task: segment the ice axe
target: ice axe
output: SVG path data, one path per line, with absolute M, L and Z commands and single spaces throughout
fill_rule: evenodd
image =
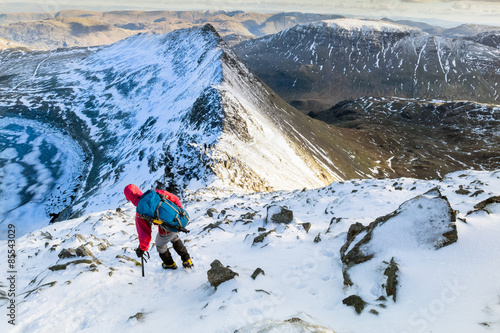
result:
M 145 277 L 144 264 L 148 262 L 146 261 L 150 259 L 150 257 L 149 252 L 144 252 L 142 256 L 141 257 L 142 276 L 143 277 Z M 147 259 L 144 258 L 147 257 Z

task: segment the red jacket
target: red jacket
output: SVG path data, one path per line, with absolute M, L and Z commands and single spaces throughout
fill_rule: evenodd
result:
M 148 251 L 151 240 L 151 235 L 152 231 L 151 226 L 148 222 L 138 216 L 136 212 L 135 220 L 140 244 L 140 249 L 144 251 Z M 124 192 L 126 198 L 129 202 L 130 200 L 136 207 L 143 193 L 136 185 L 130 184 L 125 187 Z M 178 197 L 171 193 L 163 190 L 154 190 L 158 193 L 164 195 L 167 199 L 171 201 L 178 206 L 182 208 L 182 205 Z M 157 228 L 160 234 L 166 234 L 161 228 Z

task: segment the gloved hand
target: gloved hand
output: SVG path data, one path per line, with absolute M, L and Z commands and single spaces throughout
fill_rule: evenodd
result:
M 139 258 L 143 257 L 144 253 L 144 251 L 140 249 L 140 247 L 136 248 L 138 249 L 135 249 L 136 254 L 138 258 Z

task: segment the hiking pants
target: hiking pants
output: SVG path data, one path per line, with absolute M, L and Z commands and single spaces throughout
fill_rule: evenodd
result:
M 170 265 L 174 262 L 168 248 L 168 243 L 171 241 L 173 248 L 180 257 L 183 262 L 187 261 L 190 257 L 190 256 L 182 242 L 179 237 L 177 233 L 171 232 L 166 234 L 162 235 L 158 233 L 155 241 L 156 247 L 161 259 L 165 264 Z

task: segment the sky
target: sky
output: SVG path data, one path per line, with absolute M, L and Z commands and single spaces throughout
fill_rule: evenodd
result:
M 260 0 L 197 0 L 193 1 L 179 0 L 111 0 L 107 1 L 97 0 L 28 0 L 22 1 L 0 0 L 0 12 L 15 12 L 24 11 L 51 12 L 66 9 L 82 9 L 103 11 L 110 10 L 204 10 L 209 9 L 238 10 L 264 12 L 287 12 L 292 11 L 339 14 L 351 16 L 360 16 L 373 18 L 412 19 L 435 24 L 441 22 L 441 25 L 447 27 L 465 23 L 500 25 L 500 0 L 368 0 L 307 0 L 272 0 L 268 1 Z M 430 18 L 434 22 L 428 22 Z

